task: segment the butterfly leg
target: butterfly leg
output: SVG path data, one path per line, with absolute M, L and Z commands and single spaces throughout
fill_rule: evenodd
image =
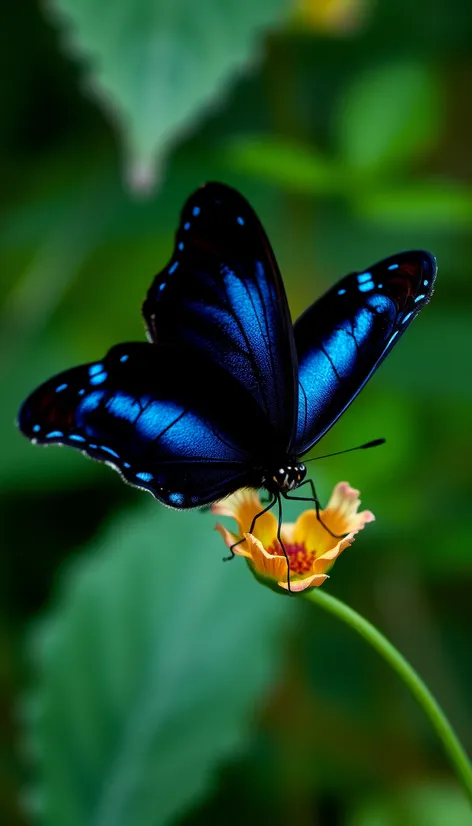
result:
M 302 501 L 313 502 L 315 505 L 317 519 L 326 531 L 334 538 L 342 539 L 347 534 L 335 534 L 326 524 L 322 519 L 320 515 L 320 503 L 316 493 L 314 483 L 312 479 L 307 479 L 300 485 L 298 489 L 308 484 L 311 487 L 312 497 L 306 497 L 290 496 L 286 493 L 283 494 L 285 499 L 295 501 Z
M 276 497 L 278 503 L 279 509 L 278 520 L 277 535 L 277 539 L 284 554 L 286 560 L 287 566 L 287 583 L 288 593 L 292 594 L 290 578 L 290 562 L 281 536 L 282 518 L 282 504 L 281 499 L 279 494 Z
M 265 508 L 255 515 L 251 523 L 250 530 L 247 532 L 252 534 L 255 525 L 258 518 L 264 514 L 272 508 L 276 501 L 278 501 L 278 497 L 274 495 Z M 242 538 L 233 544 L 230 548 L 230 556 L 222 558 L 224 561 L 228 561 L 234 558 L 235 554 L 233 549 L 240 544 L 245 541 L 243 536 Z

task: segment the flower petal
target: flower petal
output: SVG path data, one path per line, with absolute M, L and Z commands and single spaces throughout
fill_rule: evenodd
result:
M 281 527 L 281 535 L 282 541 L 289 544 L 295 542 L 294 537 L 295 523 L 283 523 Z
M 319 520 L 315 510 L 307 510 L 300 515 L 295 524 L 293 534 L 293 543 L 304 545 L 309 550 L 319 556 L 335 546 L 338 540 L 329 533 Z M 337 532 L 328 521 L 326 523 L 334 532 Z
M 240 537 L 231 532 L 218 522 L 215 526 L 215 528 L 222 536 L 225 543 L 230 550 L 234 544 L 233 552 L 238 555 L 250 557 L 250 554 L 247 547 L 247 543 L 244 541 L 237 544 Z
M 211 513 L 218 515 L 229 516 L 235 519 L 238 524 L 239 531 L 241 536 L 250 530 L 254 517 L 263 511 L 263 506 L 256 491 L 249 489 L 242 489 L 221 501 L 211 506 Z M 269 511 L 258 518 L 254 526 L 254 534 L 267 548 L 275 541 L 277 533 L 277 521 L 274 515 Z
M 343 533 L 360 530 L 367 523 L 375 520 L 374 515 L 369 511 L 357 512 L 360 504 L 359 491 L 351 487 L 348 482 L 340 482 L 335 487 L 327 506 L 322 513 L 324 519 L 334 533 Z
M 264 578 L 268 578 L 275 581 L 287 575 L 287 563 L 284 556 L 270 554 L 259 539 L 250 534 L 244 534 L 249 552 L 247 555 L 250 559 L 253 566 L 258 575 Z
M 272 581 L 288 592 L 287 573 L 287 563 L 284 556 L 270 554 L 256 537 L 250 534 L 245 534 L 247 545 L 250 550 L 250 559 L 249 564 L 258 578 Z M 328 577 L 324 572 L 320 572 L 313 570 L 308 577 L 298 578 L 295 576 L 291 576 L 290 581 L 290 591 L 294 593 L 302 591 L 309 587 L 313 587 L 321 585 Z
M 324 581 L 329 577 L 325 574 L 313 574 L 305 578 L 301 579 L 290 578 L 290 591 L 293 593 L 298 593 L 310 587 L 316 587 L 322 585 Z M 283 581 L 279 581 L 278 584 L 282 589 L 289 590 L 287 580 Z
M 228 516 L 233 518 L 238 522 L 238 514 L 247 508 L 249 512 L 257 513 L 261 509 L 261 505 L 259 497 L 256 491 L 252 489 L 240 489 L 224 499 L 211 505 L 211 512 L 216 515 Z M 250 515 L 250 519 L 254 518 Z
M 354 542 L 356 532 L 352 532 L 342 539 L 338 541 L 337 545 L 330 549 L 320 556 L 319 556 L 314 560 L 313 569 L 319 573 L 324 573 L 329 570 L 341 553 Z

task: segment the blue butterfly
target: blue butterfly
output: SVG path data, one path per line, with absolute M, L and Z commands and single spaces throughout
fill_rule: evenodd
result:
M 240 194 L 225 185 L 209 182 L 194 193 L 184 206 L 171 261 L 155 278 L 142 308 L 150 341 L 115 345 L 102 360 L 68 370 L 42 384 L 24 403 L 19 414 L 19 428 L 32 442 L 65 444 L 115 468 L 129 484 L 146 489 L 164 504 L 178 509 L 193 508 L 215 502 L 242 487 L 264 488 L 271 494 L 271 506 L 304 484 L 311 484 L 312 499 L 319 510 L 315 489 L 300 458 L 332 427 L 432 295 L 436 271 L 435 257 L 424 251 L 403 252 L 362 271 L 348 275 L 322 296 L 292 325 L 285 290 L 272 248 L 255 213 Z

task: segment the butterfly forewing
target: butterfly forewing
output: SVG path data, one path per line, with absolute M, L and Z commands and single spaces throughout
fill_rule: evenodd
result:
M 311 448 L 328 430 L 357 395 L 366 382 L 431 296 L 436 273 L 436 260 L 426 252 L 414 251 L 400 254 L 384 260 L 365 271 L 346 276 L 309 308 L 294 325 L 299 367 L 298 429 L 292 448 L 299 456 Z
M 147 489 L 165 504 L 181 508 L 200 506 L 223 497 L 239 487 L 259 484 L 259 477 L 254 478 L 254 463 L 264 463 L 272 446 L 266 439 L 266 431 L 260 410 L 250 395 L 225 371 L 187 353 L 175 352 L 146 343 L 134 343 L 115 346 L 102 361 L 68 370 L 39 387 L 24 403 L 19 416 L 19 426 L 26 436 L 42 444 L 60 443 L 79 449 L 96 460 L 105 461 L 119 471 L 129 483 Z M 240 413 L 240 404 L 251 419 L 251 427 L 246 427 Z
M 269 242 L 257 217 L 245 199 L 232 188 L 210 182 L 191 196 L 184 207 L 176 237 L 175 249 L 170 263 L 155 279 L 143 307 L 143 312 L 151 339 L 161 345 L 186 346 L 202 353 L 206 359 L 224 368 L 256 399 L 276 440 L 286 448 L 293 436 L 296 423 L 296 355 L 291 321 L 283 283 Z

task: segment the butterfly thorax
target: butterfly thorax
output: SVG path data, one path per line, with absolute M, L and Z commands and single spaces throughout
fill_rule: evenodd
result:
M 307 471 L 306 467 L 303 463 L 299 463 L 296 459 L 292 460 L 289 459 L 287 463 L 280 463 L 274 468 L 268 471 L 264 476 L 263 484 L 271 493 L 286 493 L 298 488 L 305 478 Z

